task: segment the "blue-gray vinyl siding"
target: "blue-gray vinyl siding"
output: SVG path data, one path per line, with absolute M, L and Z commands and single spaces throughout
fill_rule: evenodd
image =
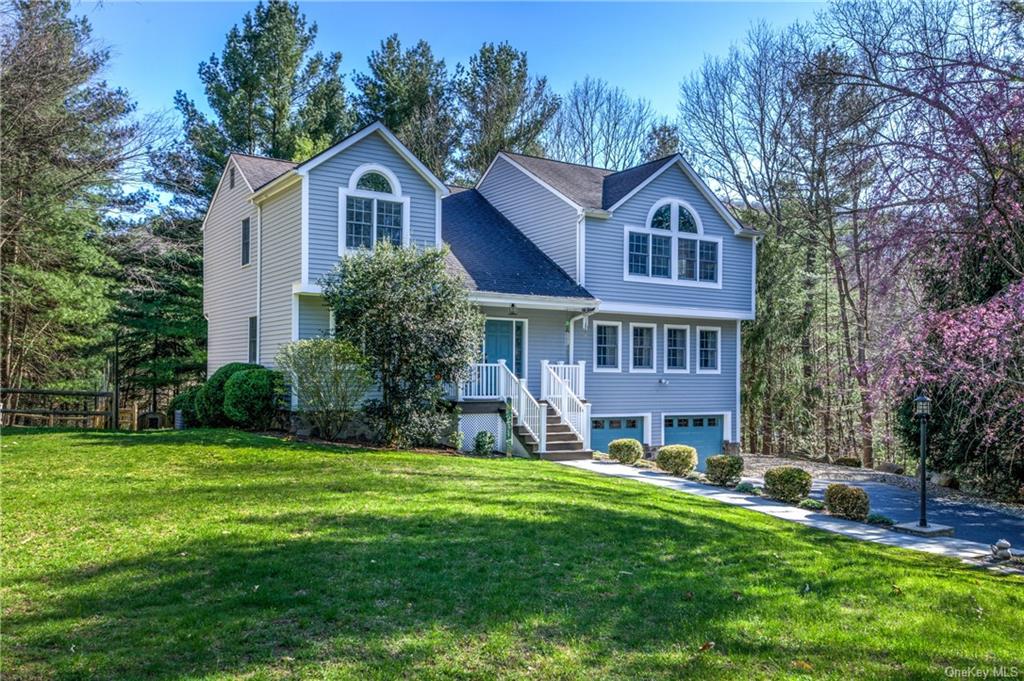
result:
M 322 297 L 318 295 L 299 295 L 298 302 L 299 319 L 298 324 L 298 338 L 302 340 L 316 338 L 327 335 L 329 331 L 329 308 L 324 302 Z
M 309 187 L 309 282 L 314 284 L 338 262 L 339 216 L 339 188 L 347 188 L 353 171 L 364 164 L 376 163 L 387 167 L 400 181 L 403 195 L 410 197 L 410 244 L 423 247 L 436 245 L 437 224 L 437 194 L 435 188 L 417 171 L 379 134 L 372 134 L 310 170 L 308 175 Z
M 276 356 L 281 346 L 292 339 L 292 285 L 301 278 L 301 192 L 299 186 L 295 185 L 281 194 L 270 199 L 263 204 L 260 212 L 261 218 L 260 233 L 262 240 L 259 253 L 261 257 L 259 319 L 259 362 L 266 366 L 274 366 Z
M 663 417 L 670 415 L 730 415 L 730 433 L 726 433 L 726 439 L 735 440 L 737 425 L 736 322 L 731 320 L 674 319 L 598 314 L 590 318 L 587 330 L 583 330 L 581 322 L 576 322 L 574 337 L 574 361 L 586 360 L 585 398 L 591 402 L 593 415 L 616 416 L 651 415 L 650 441 L 646 444 L 663 445 Z M 620 372 L 596 372 L 593 353 L 595 321 L 621 322 L 619 349 L 620 355 Z M 656 324 L 655 337 L 656 364 L 654 373 L 630 373 L 629 339 L 630 323 Z M 665 324 L 689 326 L 688 356 L 690 373 L 665 373 Z M 720 374 L 697 374 L 697 326 L 720 328 L 721 337 Z
M 737 236 L 711 204 L 689 180 L 677 165 L 664 172 L 620 207 L 607 219 L 587 217 L 585 238 L 586 262 L 585 287 L 596 297 L 604 301 L 627 302 L 651 305 L 723 310 L 750 314 L 752 309 L 753 245 L 752 239 Z M 685 286 L 648 281 L 624 281 L 623 243 L 625 226 L 645 227 L 650 209 L 657 201 L 670 197 L 680 198 L 697 209 L 706 235 L 722 237 L 722 289 Z
M 577 210 L 518 169 L 502 157 L 498 157 L 477 189 L 485 198 L 553 261 L 571 277 L 577 280 Z

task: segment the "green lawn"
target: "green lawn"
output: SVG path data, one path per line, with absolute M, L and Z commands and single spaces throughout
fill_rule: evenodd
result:
M 942 678 L 944 667 L 1024 666 L 1024 579 L 987 573 L 931 556 L 847 540 L 703 499 L 541 462 L 323 448 L 230 431 L 136 434 L 8 432 L 3 436 L 2 679 L 60 678 L 261 679 L 292 677 L 342 679 L 537 677 L 542 678 L 708 678 L 853 677 Z

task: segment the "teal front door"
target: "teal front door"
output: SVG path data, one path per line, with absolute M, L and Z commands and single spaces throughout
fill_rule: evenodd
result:
M 496 363 L 504 359 L 507 366 L 518 376 L 523 377 L 523 351 L 525 326 L 522 321 L 516 320 L 488 319 L 485 323 L 484 354 L 484 363 Z
M 721 453 L 724 434 L 723 429 L 723 420 L 721 416 L 694 416 L 665 416 L 664 421 L 664 444 L 682 444 L 692 446 L 697 450 L 698 458 L 697 470 L 704 471 L 707 457 Z

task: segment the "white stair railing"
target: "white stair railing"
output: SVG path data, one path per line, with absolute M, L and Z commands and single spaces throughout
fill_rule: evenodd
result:
M 499 400 L 504 399 L 504 392 L 501 385 L 503 375 L 500 363 L 475 363 L 470 365 L 470 377 L 459 385 L 458 400 Z
M 547 406 L 539 403 L 528 390 L 525 382 L 515 375 L 507 366 L 503 359 L 499 363 L 501 374 L 502 399 L 511 405 L 514 414 L 518 420 L 538 443 L 538 448 L 541 453 L 547 451 Z
M 550 369 L 564 381 L 569 387 L 572 392 L 581 399 L 585 397 L 584 385 L 585 375 L 585 361 L 581 361 L 575 364 L 565 364 L 560 362 L 556 364 L 549 364 Z
M 590 449 L 590 404 L 582 401 L 553 367 L 566 365 L 551 365 L 546 361 L 542 361 L 542 372 L 545 372 L 542 378 L 542 398 L 558 413 L 561 418 L 580 439 L 583 443 L 585 449 Z

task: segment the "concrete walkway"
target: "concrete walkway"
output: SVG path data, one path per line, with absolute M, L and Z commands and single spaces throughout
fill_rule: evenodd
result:
M 730 505 L 742 507 L 778 518 L 857 539 L 972 561 L 991 555 L 987 544 L 960 538 L 925 538 L 897 533 L 882 527 L 846 520 L 757 497 L 737 493 L 731 489 L 696 483 L 655 471 L 635 468 L 612 462 L 589 460 L 557 462 L 563 465 L 604 475 L 634 480 L 712 499 Z

